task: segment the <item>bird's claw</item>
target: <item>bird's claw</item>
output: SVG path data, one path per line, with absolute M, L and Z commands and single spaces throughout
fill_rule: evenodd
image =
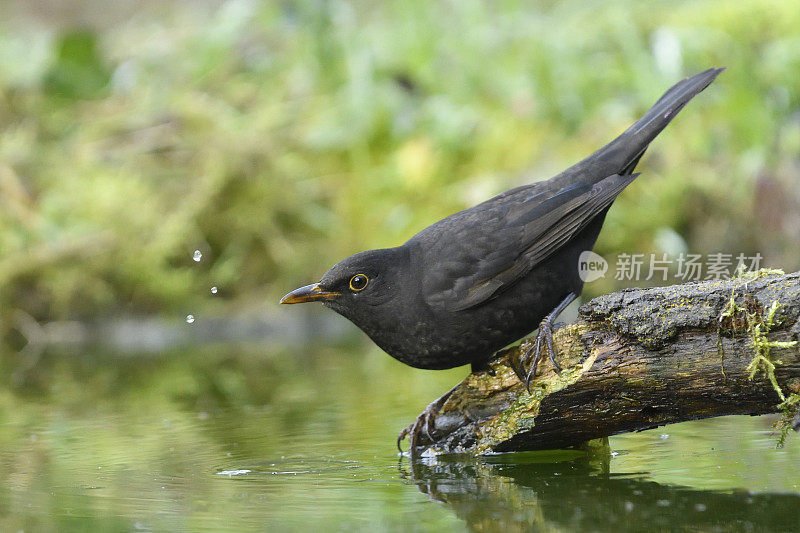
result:
M 419 446 L 420 436 L 423 432 L 426 437 L 432 442 L 433 440 L 430 434 L 430 427 L 432 423 L 433 415 L 427 407 L 424 412 L 418 416 L 416 420 L 410 424 L 399 433 L 397 440 L 397 447 L 400 452 L 404 453 L 400 443 L 408 436 L 410 441 L 409 451 L 412 457 L 418 456 L 417 450 Z
M 555 361 L 555 351 L 553 343 L 552 324 L 550 318 L 545 318 L 540 324 L 537 335 L 533 343 L 525 352 L 520 359 L 521 370 L 528 366 L 528 370 L 524 375 L 524 379 L 518 371 L 517 373 L 525 385 L 529 394 L 530 392 L 530 384 L 535 376 L 545 342 L 547 347 L 548 357 L 556 373 L 560 373 L 561 369 L 560 365 Z
M 424 432 L 424 435 L 430 443 L 434 443 L 436 439 L 432 436 L 432 432 L 435 428 L 434 419 L 444 405 L 446 401 L 455 389 L 455 387 L 427 406 L 423 412 L 418 416 L 414 422 L 410 424 L 399 433 L 397 440 L 397 447 L 400 452 L 404 453 L 400 443 L 408 436 L 410 442 L 409 451 L 413 459 L 419 455 L 420 441 L 420 437 Z

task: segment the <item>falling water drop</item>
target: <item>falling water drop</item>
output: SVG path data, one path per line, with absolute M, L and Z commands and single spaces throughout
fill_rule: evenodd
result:
M 193 259 L 196 263 L 197 262 L 201 261 L 202 257 L 202 252 L 199 250 L 195 250 L 193 254 Z
M 210 290 L 212 294 L 217 294 L 218 292 L 218 288 L 216 286 L 212 286 Z
M 196 318 L 192 315 L 190 314 L 186 316 L 186 321 L 189 325 L 190 324 L 194 323 L 195 319 Z

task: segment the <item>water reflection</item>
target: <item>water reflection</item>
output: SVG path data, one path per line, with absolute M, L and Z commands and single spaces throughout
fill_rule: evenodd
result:
M 644 473 L 609 474 L 609 455 L 600 460 L 596 454 L 584 454 L 573 458 L 555 453 L 503 454 L 483 460 L 460 458 L 426 459 L 402 466 L 405 476 L 432 500 L 447 504 L 472 529 L 479 531 L 530 531 L 533 526 L 542 530 L 662 530 L 785 531 L 796 530 L 799 523 L 800 495 L 789 493 L 751 493 L 747 491 L 708 491 L 647 481 Z
M 0 358 L 0 531 L 35 530 L 261 530 L 300 531 L 357 530 L 506 531 L 538 529 L 583 530 L 689 529 L 694 530 L 792 530 L 796 521 L 791 511 L 800 508 L 800 440 L 791 435 L 785 448 L 778 450 L 767 418 L 739 417 L 700 421 L 610 438 L 610 445 L 586 451 L 510 454 L 477 459 L 451 457 L 414 463 L 396 457 L 395 434 L 428 402 L 463 376 L 463 370 L 424 373 L 407 367 L 370 348 L 338 346 L 304 350 L 220 347 L 142 357 L 122 357 L 117 354 L 43 354 L 31 364 L 10 357 Z

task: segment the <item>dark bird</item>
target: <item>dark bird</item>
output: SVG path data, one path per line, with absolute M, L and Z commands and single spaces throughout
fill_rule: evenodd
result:
M 420 231 L 401 246 L 356 253 L 328 269 L 319 282 L 296 289 L 280 301 L 286 304 L 319 301 L 359 326 L 379 347 L 401 362 L 421 369 L 446 369 L 471 363 L 473 371 L 484 368 L 495 352 L 529 333 L 538 325 L 538 336 L 515 370 L 527 387 L 535 373 L 544 346 L 556 371 L 560 369 L 554 357 L 552 323 L 570 302 L 580 295 L 583 285 L 578 266 L 579 254 L 593 248 L 607 212 L 617 195 L 639 175 L 632 172 L 650 143 L 694 96 L 703 90 L 725 69 L 710 69 L 674 84 L 643 116 L 612 142 L 553 178 L 512 189 L 475 206 L 449 216 Z M 397 443 L 410 434 L 412 455 L 416 450 L 420 430 L 430 435 L 431 420 L 445 402 L 449 392 L 431 404 L 415 422 L 401 432 Z

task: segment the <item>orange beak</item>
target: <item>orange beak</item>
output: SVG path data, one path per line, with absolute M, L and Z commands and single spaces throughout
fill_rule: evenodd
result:
M 317 284 L 312 284 L 298 288 L 283 297 L 280 301 L 281 304 L 293 304 L 310 302 L 320 300 L 329 300 L 340 295 L 340 293 L 327 291 L 323 289 Z

